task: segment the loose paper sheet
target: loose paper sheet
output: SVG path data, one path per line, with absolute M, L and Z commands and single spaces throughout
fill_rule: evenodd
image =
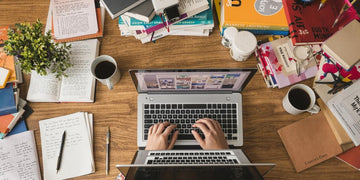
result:
M 41 180 L 41 177 L 37 152 L 35 140 L 33 131 L 25 131 L 25 132 L 13 135 L 6 138 L 0 141 L 0 179 L 28 179 Z

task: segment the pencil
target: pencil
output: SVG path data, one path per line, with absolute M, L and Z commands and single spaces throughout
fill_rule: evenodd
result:
M 324 6 L 327 0 L 321 0 L 321 2 L 318 9 L 319 10 Z
M 353 4 L 357 1 L 355 0 L 353 0 L 351 3 L 347 0 L 345 0 L 345 3 L 341 9 L 339 13 L 332 26 L 332 27 L 336 27 L 335 26 L 344 12 L 346 12 L 352 5 Z
M 108 126 L 106 137 L 106 175 L 108 175 L 109 167 L 109 150 L 110 134 L 110 129 Z

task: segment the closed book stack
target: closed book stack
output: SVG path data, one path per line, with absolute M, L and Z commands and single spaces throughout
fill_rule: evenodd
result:
M 230 26 L 236 27 L 240 30 L 247 30 L 255 34 L 269 34 L 288 35 L 288 27 L 282 2 L 280 1 L 261 1 L 257 0 L 235 1 L 223 1 L 220 4 L 220 0 L 215 0 L 215 7 L 220 9 L 219 11 L 217 8 L 217 13 L 219 21 L 220 31 Z
M 180 0 L 179 7 L 180 19 L 174 22 L 169 22 L 163 21 L 165 18 L 156 14 L 150 22 L 146 22 L 126 15 L 122 15 L 119 19 L 119 27 L 122 36 L 133 36 L 137 39 L 144 43 L 150 42 L 161 38 L 170 35 L 200 36 L 208 36 L 214 26 L 211 0 L 201 0 L 197 1 L 187 0 Z M 137 9 L 138 7 L 134 8 Z
M 7 75 L 5 75 L 0 72 L 1 73 L 0 82 L 0 89 L 4 87 L 6 83 L 11 83 L 15 82 L 17 83 L 21 83 L 23 82 L 21 68 L 20 69 L 20 64 L 16 64 L 16 58 L 13 57 L 15 56 L 8 56 L 4 50 L 3 49 L 4 45 L 5 47 L 5 40 L 7 40 L 8 39 L 7 32 L 9 28 L 9 26 L 1 26 L 0 29 L 0 61 L 2 64 L 1 68 L 5 69 L 9 71 L 8 77 L 3 77 Z

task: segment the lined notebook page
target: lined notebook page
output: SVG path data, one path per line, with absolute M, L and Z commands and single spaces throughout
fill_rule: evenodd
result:
M 42 149 L 44 173 L 44 179 L 65 179 L 85 175 L 95 171 L 95 167 L 92 149 L 92 116 L 89 118 L 87 113 L 80 112 L 68 115 L 39 121 L 40 129 L 40 133 Z M 57 174 L 56 172 L 57 161 L 60 149 L 62 133 L 66 129 L 66 135 L 60 170 Z

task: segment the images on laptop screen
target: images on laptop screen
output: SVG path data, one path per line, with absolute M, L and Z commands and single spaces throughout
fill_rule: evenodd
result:
M 256 71 L 256 69 L 211 69 L 213 70 L 205 69 L 164 69 L 160 70 L 129 70 L 138 92 L 181 92 L 222 91 L 240 92 L 245 86 L 249 81 Z

